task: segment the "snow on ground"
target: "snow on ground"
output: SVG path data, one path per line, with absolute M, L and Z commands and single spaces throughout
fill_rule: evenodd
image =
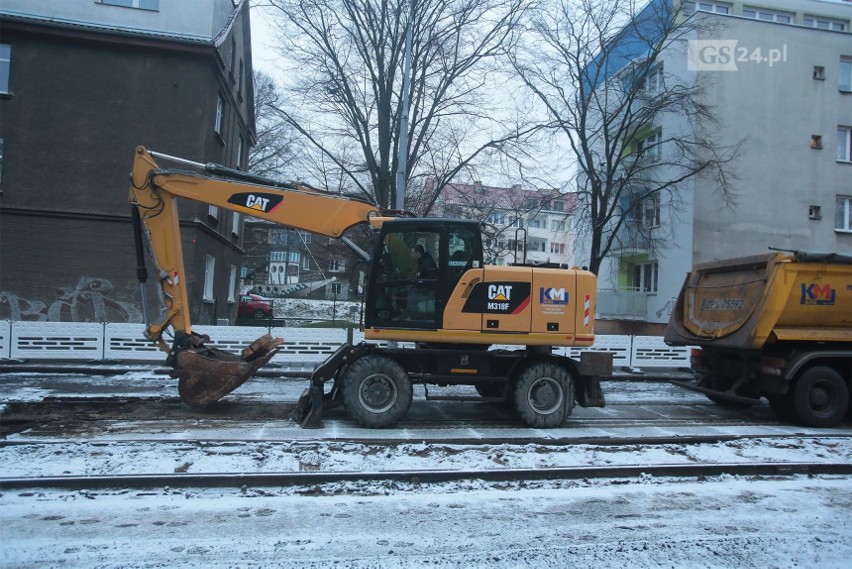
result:
M 634 479 L 486 483 L 476 479 L 448 483 L 388 482 L 337 483 L 310 487 L 254 488 L 69 491 L 57 489 L 15 490 L 0 492 L 0 567 L 460 567 L 847 567 L 852 553 L 852 478 L 835 476 L 660 478 L 644 475 Z M 852 462 L 848 425 L 827 431 L 783 429 L 781 425 L 724 427 L 727 434 L 781 433 L 785 436 L 690 444 L 541 446 L 504 444 L 483 448 L 474 445 L 427 443 L 409 439 L 393 445 L 351 443 L 339 437 L 362 433 L 339 419 L 297 441 L 286 438 L 299 430 L 283 419 L 256 423 L 247 431 L 210 420 L 198 420 L 196 430 L 170 433 L 166 422 L 156 438 L 132 421 L 109 421 L 118 434 L 78 432 L 47 441 L 25 432 L 10 436 L 0 448 L 1 477 L 186 472 L 374 471 L 419 469 L 546 468 L 580 465 L 619 465 L 762 462 Z M 118 393 L 157 400 L 176 397 L 174 380 L 144 369 L 114 376 L 1 374 L 0 402 L 37 401 L 61 394 L 97 397 Z M 662 383 L 620 381 L 603 384 L 609 403 L 666 402 L 687 406 L 707 403 L 702 396 Z M 236 402 L 295 400 L 307 381 L 256 379 L 239 388 Z M 572 428 L 558 429 L 566 437 Z
M 1 567 L 389 567 L 796 567 L 847 567 L 852 548 L 848 521 L 852 512 L 852 484 L 845 478 L 758 480 L 721 477 L 701 482 L 645 479 L 626 484 L 606 482 L 487 487 L 478 482 L 410 489 L 391 485 L 370 496 L 356 493 L 291 495 L 255 490 L 196 491 L 184 490 L 89 492 L 44 491 L 5 493 L 0 499 L 0 523 L 3 531 Z

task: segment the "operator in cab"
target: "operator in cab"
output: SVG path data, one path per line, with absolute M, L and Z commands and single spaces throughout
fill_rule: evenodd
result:
M 433 258 L 422 244 L 417 244 L 412 250 L 412 255 L 416 262 L 416 269 L 415 276 L 419 278 L 434 278 L 437 269 L 437 265 Z

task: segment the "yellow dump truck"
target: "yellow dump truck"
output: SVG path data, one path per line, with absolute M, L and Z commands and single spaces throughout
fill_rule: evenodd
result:
M 668 344 L 693 347 L 691 360 L 695 382 L 675 382 L 682 386 L 704 393 L 715 403 L 735 407 L 749 406 L 766 397 L 774 411 L 785 420 L 813 427 L 830 427 L 840 422 L 848 414 L 852 376 L 852 255 L 795 251 L 791 253 L 779 252 L 697 265 L 687 277 L 666 331 L 665 339 Z

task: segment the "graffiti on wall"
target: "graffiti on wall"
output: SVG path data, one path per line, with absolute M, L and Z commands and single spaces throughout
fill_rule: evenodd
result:
M 11 292 L 0 291 L 0 318 L 15 321 L 95 322 L 116 322 L 139 323 L 143 322 L 143 315 L 135 303 L 121 301 L 111 297 L 115 287 L 109 280 L 95 277 L 82 277 L 73 288 L 59 288 L 56 292 L 56 299 L 48 305 L 42 301 L 23 297 Z

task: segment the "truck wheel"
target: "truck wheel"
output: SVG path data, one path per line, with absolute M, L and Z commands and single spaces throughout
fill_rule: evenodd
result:
M 567 370 L 561 366 L 547 362 L 543 362 L 532 365 L 521 373 L 517 380 L 514 393 L 515 407 L 518 414 L 530 427 L 539 428 L 550 428 L 560 426 L 572 412 L 574 404 L 574 395 L 572 379 Z
M 362 426 L 372 428 L 390 427 L 406 414 L 411 404 L 413 396 L 413 387 L 407 372 L 395 361 L 387 357 L 378 355 L 368 355 L 357 360 L 346 372 L 343 379 L 343 403 L 350 415 Z
M 790 396 L 786 394 L 771 394 L 765 395 L 771 408 L 780 419 L 789 422 L 795 421 L 795 412 L 793 403 Z
M 846 413 L 849 402 L 849 392 L 848 387 L 840 374 L 830 367 L 818 366 L 807 370 L 797 379 L 793 388 L 793 402 L 796 420 L 803 425 L 813 427 L 829 427 L 834 426 L 840 422 Z

